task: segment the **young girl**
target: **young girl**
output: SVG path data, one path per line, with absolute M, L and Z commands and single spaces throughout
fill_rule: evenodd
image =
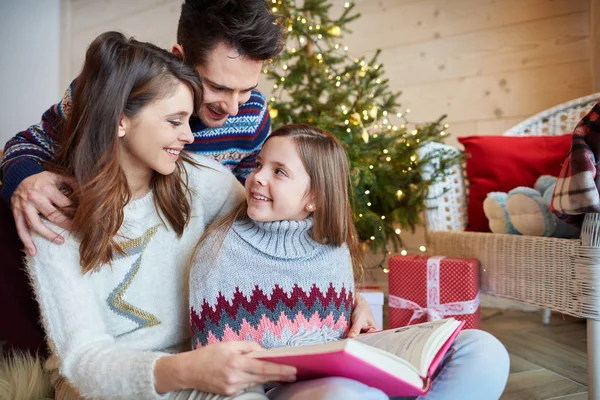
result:
M 69 195 L 75 206 L 72 211 L 71 232 L 65 232 L 65 243 L 61 246 L 36 235 L 34 240 L 39 254 L 28 259 L 28 271 L 36 294 L 52 355 L 47 364 L 54 377 L 57 398 L 160 399 L 162 393 L 194 388 L 208 393 L 227 389 L 235 393 L 242 388 L 230 383 L 233 375 L 243 387 L 248 383 L 294 379 L 295 369 L 251 359 L 243 354 L 261 348 L 254 343 L 223 343 L 192 351 L 170 354 L 189 347 L 185 268 L 195 244 L 209 222 L 226 214 L 243 200 L 243 189 L 229 170 L 214 161 L 198 156 L 193 160 L 182 152 L 184 145 L 194 141 L 188 121 L 201 102 L 201 85 L 194 68 L 185 65 L 175 56 L 150 44 L 134 41 L 114 31 L 99 36 L 89 47 L 83 70 L 78 79 L 72 102 L 65 102 L 69 114 L 56 157 L 50 168 L 73 180 L 75 191 Z M 197 393 L 176 392 L 177 398 L 201 396 Z
M 206 230 L 191 261 L 190 282 L 190 309 L 193 348 L 199 348 L 223 341 L 254 340 L 265 348 L 314 344 L 343 338 L 347 332 L 354 290 L 352 269 L 360 266 L 360 254 L 348 196 L 348 165 L 344 149 L 334 136 L 319 129 L 303 125 L 288 125 L 274 131 L 267 140 L 257 158 L 257 164 L 246 183 L 246 202 Z M 508 376 L 508 356 L 502 345 L 490 335 L 481 331 L 465 331 L 460 334 L 439 371 L 428 399 L 497 399 L 501 394 Z M 281 385 L 267 392 L 269 399 L 388 399 L 383 392 L 349 379 L 332 377 Z

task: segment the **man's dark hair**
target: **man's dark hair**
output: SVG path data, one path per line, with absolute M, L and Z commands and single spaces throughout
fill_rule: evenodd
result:
M 283 48 L 283 33 L 282 26 L 277 21 L 278 17 L 270 12 L 266 0 L 185 0 L 182 7 L 177 33 L 177 42 L 183 47 L 186 63 L 193 65 L 203 65 L 207 60 L 208 55 L 218 43 L 225 43 L 237 50 L 240 55 L 256 61 L 263 61 L 277 56 Z

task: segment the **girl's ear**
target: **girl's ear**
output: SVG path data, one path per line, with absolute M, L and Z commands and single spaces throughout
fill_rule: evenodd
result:
M 131 125 L 131 121 L 130 118 L 123 114 L 120 119 L 118 129 L 118 137 L 124 137 L 126 134 Z

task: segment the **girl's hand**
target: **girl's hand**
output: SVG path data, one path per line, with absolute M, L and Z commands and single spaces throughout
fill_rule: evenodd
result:
M 231 341 L 208 345 L 198 349 L 171 357 L 164 357 L 158 360 L 155 370 L 157 391 L 161 393 L 181 389 L 193 389 L 227 396 L 231 396 L 243 390 L 271 381 L 292 382 L 296 380 L 296 368 L 279 364 L 272 363 L 248 357 L 247 353 L 262 349 L 257 343 L 249 341 L 237 342 Z M 164 359 L 179 358 L 174 365 L 162 367 L 178 371 L 177 376 L 165 377 L 162 381 L 169 386 L 160 386 L 159 374 L 160 362 L 164 360 L 168 363 L 173 362 Z
M 371 332 L 379 329 L 376 323 L 368 302 L 359 294 L 355 292 L 355 302 L 351 320 L 350 330 L 348 334 L 349 339 L 355 337 L 361 333 L 366 332 Z

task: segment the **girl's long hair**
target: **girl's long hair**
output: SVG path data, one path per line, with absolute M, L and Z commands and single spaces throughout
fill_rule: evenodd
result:
M 70 196 L 75 208 L 72 217 L 72 231 L 80 240 L 80 263 L 84 273 L 111 262 L 115 253 L 124 253 L 116 239 L 124 218 L 124 208 L 132 197 L 125 174 L 120 166 L 118 128 L 122 115 L 135 118 L 143 108 L 153 102 L 171 95 L 179 83 L 185 83 L 194 93 L 194 109 L 199 110 L 202 97 L 200 78 L 192 67 L 185 65 L 174 55 L 154 45 L 130 39 L 117 32 L 107 32 L 97 37 L 88 48 L 83 69 L 76 81 L 76 85 L 55 159 L 47 166 L 50 170 L 74 179 L 77 186 Z M 157 210 L 180 237 L 190 218 L 189 190 L 187 186 L 187 177 L 183 163 L 191 160 L 182 153 L 182 157 L 176 163 L 176 170 L 170 175 L 155 173 L 150 184 Z
M 290 124 L 281 127 L 271 133 L 267 140 L 276 137 L 284 137 L 291 138 L 296 145 L 297 150 L 310 179 L 309 193 L 313 195 L 316 208 L 313 214 L 312 238 L 319 243 L 332 245 L 338 247 L 345 243 L 348 247 L 351 255 L 355 278 L 360 280 L 362 273 L 363 253 L 352 217 L 352 209 L 349 194 L 350 177 L 349 172 L 349 165 L 346 152 L 337 138 L 329 132 L 308 125 Z M 213 250 L 218 252 L 228 232 L 235 220 L 247 218 L 247 203 L 245 200 L 238 208 L 216 221 L 205 231 L 192 254 L 189 264 L 191 266 L 199 249 L 205 240 L 209 239 L 214 242 Z

